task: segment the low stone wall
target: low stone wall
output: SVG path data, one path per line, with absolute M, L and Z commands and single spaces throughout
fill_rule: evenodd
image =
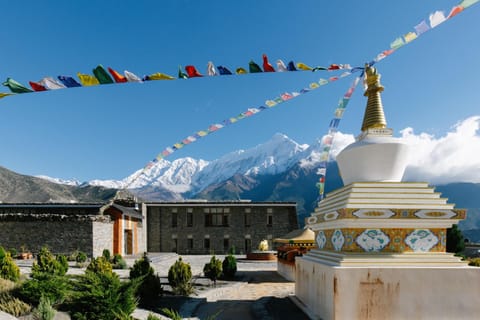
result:
M 67 255 L 76 250 L 82 251 L 91 256 L 100 249 L 94 249 L 94 243 L 98 240 L 95 237 L 105 238 L 108 232 L 112 238 L 112 227 L 108 216 L 63 215 L 43 214 L 5 214 L 0 216 L 0 245 L 7 249 L 14 248 L 20 253 L 22 247 L 35 254 L 38 253 L 43 246 L 47 246 L 53 253 Z M 105 239 L 100 242 L 104 245 Z
M 278 258 L 277 267 L 277 273 L 279 274 L 287 280 L 295 282 L 295 274 L 296 270 L 295 266 L 295 262 L 287 262 L 283 260 L 279 259 Z

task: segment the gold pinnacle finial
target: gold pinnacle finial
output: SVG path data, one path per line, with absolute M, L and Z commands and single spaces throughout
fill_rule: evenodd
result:
M 367 88 L 363 96 L 368 96 L 367 103 L 361 130 L 364 131 L 371 128 L 386 128 L 387 125 L 383 109 L 380 92 L 384 91 L 384 87 L 380 84 L 380 75 L 378 74 L 376 69 L 370 66 L 366 65 L 365 68 L 365 81 L 367 85 Z

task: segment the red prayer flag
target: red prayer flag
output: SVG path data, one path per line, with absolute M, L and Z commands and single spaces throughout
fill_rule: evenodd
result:
M 111 74 L 114 79 L 116 83 L 122 83 L 127 82 L 127 78 L 116 71 L 109 67 L 108 70 L 110 74 Z
M 33 90 L 38 92 L 41 91 L 46 91 L 47 89 L 45 87 L 40 84 L 35 82 L 29 81 L 29 83 Z
M 263 56 L 263 66 L 264 72 L 275 72 L 275 70 L 271 64 L 269 63 L 268 58 L 264 53 Z
M 198 72 L 194 66 L 190 65 L 189 65 L 185 67 L 185 69 L 187 73 L 189 78 L 196 77 L 202 77 L 202 75 Z

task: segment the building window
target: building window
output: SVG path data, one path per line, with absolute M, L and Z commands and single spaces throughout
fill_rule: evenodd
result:
M 230 246 L 229 238 L 224 238 L 223 243 L 224 252 L 227 253 L 228 253 Z
M 226 227 L 229 226 L 229 215 L 222 210 L 222 208 L 210 208 L 208 213 L 205 213 L 205 225 L 206 227 L 215 226 L 222 226 Z
M 267 226 L 270 227 L 273 225 L 273 214 L 269 213 L 268 215 L 267 213 Z
M 176 212 L 172 212 L 172 228 L 176 228 L 178 224 L 178 217 Z
M 251 225 L 251 213 L 247 212 L 245 212 L 244 215 L 244 223 L 245 227 L 250 227 Z
M 210 248 L 210 240 L 209 238 L 205 238 L 204 241 L 204 249 L 209 250 Z
M 187 212 L 187 227 L 192 227 L 193 225 L 193 213 L 191 212 Z
M 246 238 L 245 241 L 245 252 L 247 253 L 251 252 L 252 245 L 251 244 L 251 240 L 250 238 Z
M 187 249 L 192 250 L 193 248 L 193 238 L 188 238 L 187 241 Z
M 178 239 L 174 238 L 176 239 L 172 239 L 173 243 L 172 253 L 173 252 L 177 252 L 178 246 Z

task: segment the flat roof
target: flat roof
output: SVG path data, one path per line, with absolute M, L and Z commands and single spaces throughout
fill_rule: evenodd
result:
M 243 200 L 237 201 L 204 201 L 206 200 L 198 201 L 192 201 L 187 201 L 162 202 L 143 202 L 147 206 L 207 206 L 295 206 L 298 204 L 295 202 L 273 202 L 247 201 Z

